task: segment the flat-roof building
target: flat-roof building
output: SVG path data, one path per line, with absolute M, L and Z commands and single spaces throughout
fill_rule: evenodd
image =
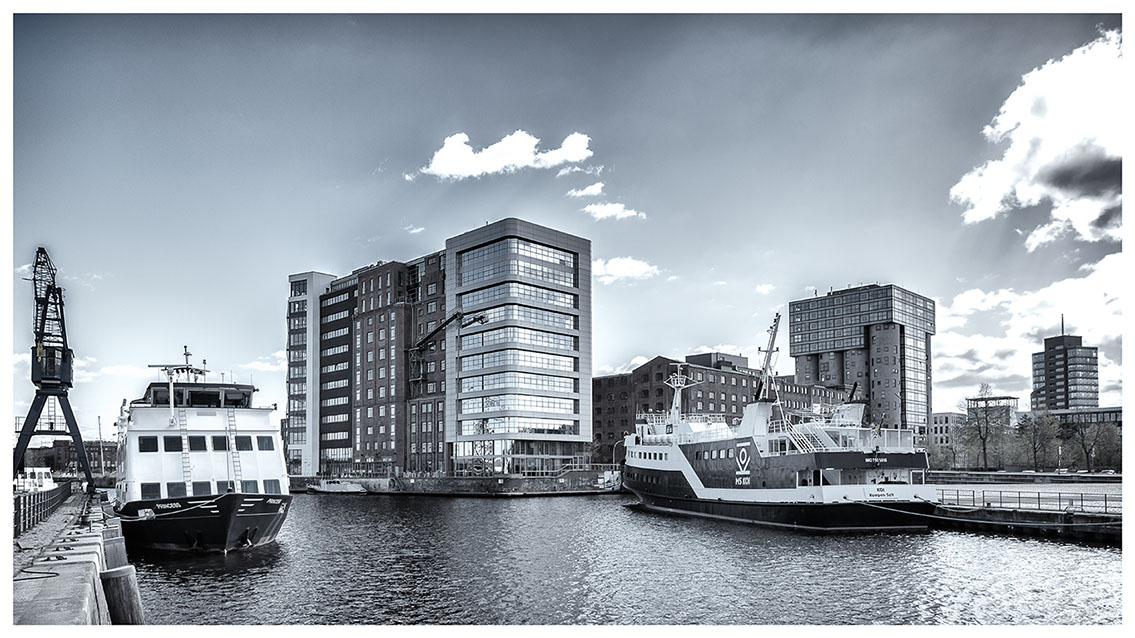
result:
M 1031 409 L 1047 411 L 1092 408 L 1098 407 L 1098 348 L 1083 346 L 1081 336 L 1061 335 L 1044 339 L 1044 351 L 1032 354 L 1032 367 L 1033 389 L 1030 396 Z
M 935 306 L 933 300 L 896 286 L 874 284 L 830 292 L 825 295 L 789 302 L 789 353 L 795 360 L 797 382 L 804 385 L 814 384 L 849 391 L 857 384 L 856 398 L 866 398 L 868 402 L 865 419 L 886 428 L 908 428 L 916 430 L 916 436 L 925 437 L 931 412 L 931 337 L 935 332 Z
M 586 461 L 590 430 L 590 397 L 591 337 L 590 241 L 511 217 L 447 239 L 444 249 L 406 262 L 385 261 L 360 268 L 344 277 L 293 275 L 293 280 L 322 284 L 315 311 L 304 306 L 318 330 L 307 338 L 303 370 L 312 380 L 305 386 L 294 385 L 289 371 L 289 397 L 297 397 L 286 430 L 315 437 L 295 453 L 301 472 L 385 474 L 405 472 L 490 473 L 554 473 L 565 465 Z M 293 295 L 315 288 L 293 285 Z

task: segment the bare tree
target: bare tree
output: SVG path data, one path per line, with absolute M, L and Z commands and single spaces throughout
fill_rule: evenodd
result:
M 1021 417 L 1017 425 L 1017 440 L 1023 453 L 1023 464 L 1030 464 L 1035 471 L 1040 471 L 1046 462 L 1052 447 L 1060 433 L 1059 423 L 1054 417 L 1047 413 L 1041 412 L 1032 416 L 1026 415 Z
M 980 449 L 982 469 L 990 469 L 989 454 L 991 448 L 998 452 L 997 456 L 999 465 L 1003 463 L 1000 453 L 1000 446 L 1007 424 L 1008 409 L 1001 405 L 990 405 L 994 401 L 1002 398 L 993 396 L 992 387 L 984 382 L 979 389 L 977 397 L 965 400 L 966 417 L 959 430 L 962 440 L 970 445 L 977 445 Z
M 1066 431 L 1071 439 L 1078 445 L 1083 455 L 1084 467 L 1089 473 L 1093 471 L 1094 456 L 1097 449 L 1106 447 L 1116 429 L 1116 423 L 1084 422 L 1073 422 L 1066 425 Z

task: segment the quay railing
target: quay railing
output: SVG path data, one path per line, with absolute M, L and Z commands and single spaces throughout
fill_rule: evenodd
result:
M 993 507 L 1011 509 L 1029 509 L 1043 511 L 1066 511 L 1070 508 L 1075 511 L 1097 513 L 1122 514 L 1122 495 L 1102 493 L 1035 492 L 994 490 L 966 490 L 938 488 L 939 501 L 944 505 L 971 507 Z
M 73 482 L 67 481 L 52 489 L 32 492 L 16 493 L 13 501 L 14 537 L 18 537 L 52 514 L 72 493 Z

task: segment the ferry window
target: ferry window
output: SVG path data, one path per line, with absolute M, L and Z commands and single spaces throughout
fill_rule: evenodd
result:
M 213 451 L 228 451 L 228 439 L 224 436 L 212 436 Z
M 215 390 L 211 391 L 191 391 L 188 393 L 189 397 L 189 402 L 191 406 L 200 407 L 220 407 L 220 397 L 218 391 Z
M 190 451 L 207 451 L 206 440 L 205 436 L 189 436 L 189 447 Z
M 241 489 L 242 493 L 251 494 L 259 493 L 258 492 L 257 480 L 241 480 L 242 485 Z
M 730 458 L 734 458 L 735 452 L 735 450 L 731 448 L 728 452 L 728 457 Z
M 717 457 L 717 450 L 712 450 L 711 453 L 711 459 L 716 459 Z
M 166 485 L 167 496 L 171 498 L 186 497 L 186 487 L 184 482 L 168 482 Z
M 211 483 L 208 481 L 193 481 L 192 486 L 193 496 L 205 496 L 211 494 Z
M 253 450 L 252 444 L 250 436 L 235 436 L 236 442 L 236 449 L 239 451 L 249 451 Z
M 271 436 L 257 436 L 257 444 L 258 450 L 264 451 L 267 450 L 273 450 L 273 440 Z
M 167 388 L 155 388 L 152 393 L 152 403 L 155 405 L 168 405 L 169 401 L 169 393 Z
M 695 460 L 701 460 L 701 451 L 696 451 L 695 454 Z
M 233 481 L 217 481 L 217 493 L 222 494 L 233 491 Z
M 141 499 L 156 499 L 161 498 L 161 483 L 141 483 Z
M 226 407 L 249 407 L 249 401 L 247 396 L 244 392 L 231 390 L 225 392 L 224 405 Z
M 183 451 L 182 440 L 180 436 L 165 436 L 163 439 L 163 444 L 165 452 L 179 452 Z
M 138 437 L 139 452 L 157 452 L 158 448 L 157 437 L 155 436 Z
M 265 479 L 264 482 L 264 492 L 267 494 L 281 494 L 280 480 L 276 479 Z

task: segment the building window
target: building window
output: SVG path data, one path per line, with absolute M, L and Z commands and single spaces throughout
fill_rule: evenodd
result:
M 157 452 L 158 448 L 157 437 L 155 436 L 138 437 L 139 452 Z

